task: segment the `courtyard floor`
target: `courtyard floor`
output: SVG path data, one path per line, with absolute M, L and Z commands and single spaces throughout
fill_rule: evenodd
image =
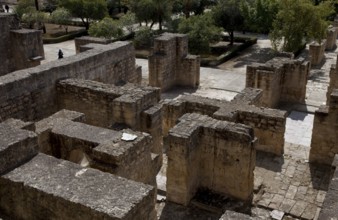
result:
M 326 92 L 329 81 L 329 72 L 332 64 L 336 62 L 337 50 L 325 53 L 326 59 L 323 65 L 312 68 L 307 86 L 307 102 L 303 105 L 289 107 L 296 110 L 291 111 L 287 119 L 285 137 L 284 156 L 278 157 L 265 153 L 257 152 L 255 175 L 255 190 L 252 213 L 255 219 L 269 219 L 271 210 L 278 210 L 287 213 L 283 219 L 316 219 L 327 191 L 329 182 L 331 169 L 325 166 L 313 166 L 308 163 L 308 158 L 311 141 L 314 112 L 320 105 L 326 103 Z M 245 87 L 245 80 L 246 66 L 254 62 L 264 63 L 272 57 L 270 43 L 267 37 L 263 35 L 258 35 L 258 43 L 244 51 L 240 55 L 221 65 L 216 68 L 201 68 L 200 87 L 196 90 L 177 88 L 162 94 L 162 99 L 175 98 L 181 94 L 187 93 L 229 101 Z M 192 208 L 185 208 L 181 206 L 165 202 L 165 196 L 159 195 L 157 205 L 158 215 L 160 220 L 173 219 L 179 220 L 188 219 L 204 219 L 208 220 L 219 219 L 219 214 L 206 212 Z M 68 41 L 58 44 L 49 44 L 44 46 L 46 58 L 45 62 L 57 59 L 58 48 L 63 50 L 65 59 L 75 54 L 75 48 L 74 41 Z M 167 159 L 164 157 L 164 165 L 157 178 L 159 190 L 165 191 Z M 144 59 L 137 59 L 136 63 L 142 67 L 142 75 L 144 85 L 148 80 L 148 61 Z M 301 55 L 306 56 L 307 50 Z

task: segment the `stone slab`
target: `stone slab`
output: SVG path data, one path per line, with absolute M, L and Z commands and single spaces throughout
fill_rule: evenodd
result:
M 0 204 L 2 210 L 6 210 L 10 216 L 22 219 L 37 219 L 35 217 L 53 219 L 152 219 L 155 195 L 155 189 L 151 186 L 135 182 L 90 168 L 84 169 L 78 165 L 67 161 L 61 160 L 43 154 L 39 154 L 27 163 L 8 173 L 0 178 L 0 191 L 1 199 Z

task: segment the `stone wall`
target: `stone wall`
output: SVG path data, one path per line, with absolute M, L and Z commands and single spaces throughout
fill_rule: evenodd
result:
M 318 219 L 323 220 L 332 220 L 337 219 L 338 213 L 338 208 L 337 210 L 338 204 L 338 155 L 336 155 L 334 160 L 332 164 L 333 171 L 333 175 L 327 192 Z
M 260 99 L 255 99 L 255 95 L 261 96 L 261 93 L 249 92 L 251 90 L 247 88 L 248 95 L 241 94 L 231 102 L 216 100 L 195 96 L 182 96 L 176 100 L 165 100 L 163 103 L 163 124 L 162 124 L 164 136 L 166 136 L 170 128 L 174 127 L 179 118 L 186 113 L 197 113 L 207 115 L 216 119 L 246 124 L 252 127 L 258 140 L 256 147 L 257 150 L 273 153 L 277 155 L 282 155 L 284 151 L 284 136 L 287 112 L 279 110 L 265 108 L 261 108 L 251 105 L 250 102 L 255 102 Z M 244 98 L 242 103 L 239 98 Z M 249 98 L 250 95 L 256 94 L 250 98 Z
M 12 219 L 106 219 L 117 220 L 115 219 L 131 220 L 156 219 L 155 204 L 155 190 L 153 187 L 132 181 L 90 168 L 83 168 L 76 164 L 51 157 L 43 154 L 40 154 L 35 157 L 23 165 L 0 177 L 0 211 Z
M 149 57 L 149 85 L 151 86 L 160 87 L 162 91 L 167 90 L 174 86 L 185 86 L 194 88 L 198 87 L 199 83 L 200 73 L 200 59 L 198 56 L 188 55 L 188 36 L 181 34 L 176 34 L 164 33 L 159 37 L 155 38 L 153 51 Z
M 264 64 L 255 64 L 247 66 L 246 79 L 246 87 L 257 88 L 263 90 L 262 105 L 263 107 L 277 108 L 282 103 L 305 103 L 307 78 L 310 70 L 310 63 L 303 60 L 295 60 L 284 57 L 277 57 Z
M 221 194 L 229 196 L 242 201 L 250 203 L 253 193 L 253 172 L 255 165 L 256 154 L 253 142 L 254 141 L 253 130 L 247 126 L 223 121 L 219 121 L 204 115 L 196 114 L 187 114 L 180 118 L 180 122 L 173 128 L 171 129 L 167 138 L 168 152 L 167 185 L 167 200 L 184 205 L 188 205 L 193 196 L 199 188 L 206 188 Z
M 0 41 L 0 61 L 1 65 L 0 72 L 0 76 L 7 74 L 14 71 L 40 65 L 40 61 L 44 58 L 44 54 L 42 38 L 42 31 L 32 30 L 20 29 L 19 21 L 16 15 L 7 13 L 0 13 L 0 34 L 1 32 Z
M 95 48 L 71 57 L 51 62 L 32 68 L 13 72 L 4 76 L 0 77 L 0 121 L 10 118 L 16 118 L 28 121 L 40 119 L 50 115 L 58 110 L 57 106 L 56 91 L 56 82 L 61 79 L 70 78 L 77 78 L 94 80 L 114 84 L 122 81 L 135 83 L 139 82 L 140 77 L 135 70 L 135 60 L 133 47 L 131 43 L 127 42 L 115 42 L 115 43 Z
M 325 58 L 325 54 L 326 44 L 326 40 L 322 40 L 322 43 L 314 42 L 309 45 L 309 52 L 311 61 L 311 65 L 320 65 L 323 61 Z
M 326 104 L 327 105 L 329 105 L 330 101 L 330 97 L 333 91 L 333 90 L 338 88 L 338 68 L 337 70 L 338 62 L 338 57 L 337 55 L 336 64 L 331 66 L 329 76 L 330 79 L 328 89 L 327 87 L 326 99 L 327 97 Z
M 36 131 L 38 135 L 39 147 L 42 151 L 55 157 L 72 161 L 86 167 L 91 167 L 120 176 L 140 182 L 156 185 L 156 176 L 157 172 L 152 172 L 155 165 L 152 159 L 150 150 L 152 145 L 151 137 L 147 134 L 138 132 L 134 132 L 130 130 L 116 131 L 88 125 L 78 122 L 74 122 L 67 119 L 80 120 L 79 113 L 69 112 L 65 115 L 64 111 L 41 121 L 36 123 Z M 135 140 L 125 141 L 121 138 L 123 134 L 128 134 L 135 135 Z M 142 167 L 141 171 L 137 167 Z
M 92 37 L 88 36 L 81 36 L 83 37 L 75 38 L 74 42 L 75 42 L 76 53 L 78 54 L 78 53 L 82 52 L 81 50 L 81 46 L 83 46 L 87 44 L 93 43 L 100 44 L 104 44 L 104 45 L 112 43 L 112 40 L 107 39 L 103 38 Z
M 337 28 L 335 27 L 330 26 L 327 31 L 326 46 L 325 50 L 332 50 L 336 48 L 337 31 Z
M 337 128 L 338 124 L 338 90 L 333 90 L 330 100 L 329 106 L 321 106 L 315 113 L 313 125 L 310 154 L 309 161 L 313 163 L 331 164 L 335 155 L 338 154 L 338 132 Z
M 154 107 L 160 100 L 160 91 L 158 88 L 143 86 L 138 86 L 131 84 L 127 84 L 123 86 L 115 86 L 98 82 L 78 79 L 69 79 L 60 81 L 57 85 L 58 109 L 68 109 L 84 113 L 86 116 L 86 122 L 92 125 L 111 128 L 129 128 L 150 133 L 154 140 L 154 144 L 152 152 L 162 155 L 161 116 L 161 109 L 159 107 Z

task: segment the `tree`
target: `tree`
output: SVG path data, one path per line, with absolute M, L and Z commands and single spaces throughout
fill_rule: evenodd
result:
M 162 30 L 162 26 L 164 21 L 170 19 L 172 8 L 172 4 L 171 0 L 130 0 L 128 3 L 129 8 L 131 8 L 131 11 L 135 13 L 136 17 L 139 22 L 146 22 L 147 25 L 150 21 L 152 22 L 151 27 L 152 27 L 154 23 L 158 22 L 159 24 L 159 29 Z
M 98 22 L 95 22 L 91 23 L 90 27 L 88 31 L 88 32 L 90 36 L 106 38 L 107 39 L 117 38 L 123 35 L 123 32 L 118 23 L 118 22 L 109 17 L 105 17 L 105 18 Z
M 280 8 L 278 13 L 276 19 L 273 24 L 273 29 L 270 35 L 270 39 L 275 50 L 280 50 L 290 52 L 294 52 L 298 50 L 304 43 L 311 40 L 315 40 L 319 42 L 325 37 L 328 23 L 325 19 L 331 12 L 331 4 L 323 3 L 316 6 L 309 0 L 284 0 L 280 2 Z
M 245 30 L 249 30 L 254 32 L 265 33 L 269 33 L 272 28 L 273 21 L 274 21 L 278 12 L 279 6 L 279 2 L 276 0 L 256 0 L 252 1 L 242 1 L 241 4 L 241 9 L 243 16 L 245 19 L 244 23 L 245 29 Z
M 216 25 L 223 28 L 226 32 L 227 31 L 230 37 L 230 45 L 232 45 L 234 41 L 234 31 L 237 30 L 242 30 L 242 28 L 244 24 L 244 18 L 242 15 L 240 8 L 239 1 L 235 0 L 219 0 L 218 4 L 213 8 L 213 18 Z
M 186 18 L 189 18 L 192 11 L 196 15 L 203 14 L 206 7 L 213 5 L 214 1 L 210 0 L 174 0 L 173 5 L 173 13 L 181 13 L 183 12 Z
M 67 34 L 68 32 L 68 26 L 66 25 L 69 20 L 70 20 L 71 16 L 70 12 L 66 9 L 61 7 L 59 8 L 58 8 L 54 11 L 52 13 L 50 17 L 51 21 L 64 27 L 66 32 Z
M 136 18 L 135 14 L 131 12 L 127 12 L 126 14 L 122 16 L 119 20 L 119 24 L 122 28 L 126 28 L 130 33 L 135 31 L 135 28 Z
M 81 19 L 82 22 L 86 29 L 87 30 L 89 29 L 89 25 L 92 20 L 99 20 L 103 18 L 108 14 L 107 11 L 107 4 L 105 0 L 60 0 L 60 6 L 61 6 L 69 10 L 72 15 Z
M 15 12 L 18 16 L 21 21 L 27 24 L 28 24 L 29 28 L 34 28 L 34 25 L 37 25 L 39 29 L 41 28 L 45 34 L 46 32 L 45 26 L 44 24 L 47 19 L 47 15 L 41 11 L 37 11 L 35 7 L 35 1 L 33 0 L 20 0 L 15 10 Z
M 210 50 L 209 43 L 216 41 L 218 41 L 220 37 L 221 29 L 217 27 L 213 24 L 213 21 L 210 13 L 202 15 L 198 15 L 190 17 L 187 19 L 182 19 L 179 25 L 178 29 L 180 33 L 188 34 L 189 40 L 189 51 L 195 54 L 199 54 L 208 53 Z

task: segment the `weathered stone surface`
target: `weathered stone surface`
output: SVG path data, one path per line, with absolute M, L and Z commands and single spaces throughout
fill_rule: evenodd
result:
M 81 36 L 83 37 L 75 38 L 75 46 L 76 52 L 77 54 L 84 51 L 81 50 L 81 47 L 87 44 L 91 43 L 102 44 L 106 45 L 107 44 L 112 43 L 112 40 L 103 38 L 100 38 L 88 36 Z
M 338 130 L 336 129 L 337 125 L 338 117 L 338 90 L 333 90 L 330 100 L 329 106 L 323 107 L 316 111 L 315 114 L 312 134 L 310 155 L 309 158 L 310 162 L 326 164 L 331 165 L 333 161 L 334 157 L 338 152 Z
M 281 57 L 277 57 L 264 64 L 260 64 L 258 63 L 247 67 L 246 80 L 246 87 L 257 88 L 263 90 L 262 106 L 266 107 L 275 108 L 282 103 L 305 103 L 307 79 L 310 69 L 310 63 L 303 60 L 294 60 L 291 58 Z
M 49 117 L 35 123 L 35 132 L 38 136 L 38 140 L 39 152 L 40 152 L 51 155 L 53 154 L 52 149 L 50 137 L 50 132 L 54 125 L 57 121 L 58 118 L 62 118 L 78 122 L 84 122 L 85 120 L 85 115 L 82 113 L 63 109 L 63 110 L 60 111 L 54 114 Z
M 322 62 L 325 57 L 326 42 L 326 40 L 322 40 L 322 43 L 314 42 L 309 45 L 309 52 L 311 59 L 311 65 L 318 65 L 322 63 Z
M 146 219 L 155 219 L 154 200 L 155 202 L 155 189 L 151 186 L 135 182 L 90 168 L 83 168 L 76 164 L 54 158 L 43 154 L 39 154 L 27 163 L 0 177 L 0 209 L 9 216 L 19 219 L 124 219 L 128 220 L 137 219 L 141 220 Z
M 59 108 L 63 108 L 83 112 L 86 116 L 86 122 L 92 125 L 111 128 L 126 127 L 136 130 L 147 132 L 151 134 L 154 141 L 151 152 L 162 155 L 162 146 L 161 121 L 162 117 L 161 110 L 161 106 L 157 105 L 160 100 L 160 89 L 147 86 L 139 86 L 131 84 L 127 84 L 123 86 L 115 86 L 98 82 L 78 79 L 68 79 L 60 81 L 57 85 L 58 101 Z
M 117 131 L 93 126 L 60 118 L 56 120 L 51 131 L 51 137 L 52 155 L 61 158 L 78 163 L 83 163 L 83 159 L 88 160 L 85 165 L 99 169 L 103 171 L 108 172 L 133 180 L 151 184 L 156 184 L 156 173 L 152 171 L 153 161 L 151 155 L 150 149 L 152 142 L 151 138 L 148 134 L 129 130 Z M 134 141 L 124 141 L 121 139 L 123 132 L 138 136 Z
M 232 211 L 227 210 L 221 217 L 219 220 L 252 220 L 253 218 L 247 215 L 240 213 Z
M 328 50 L 332 50 L 336 48 L 337 31 L 337 28 L 335 27 L 330 26 L 327 31 L 326 44 L 326 48 L 324 49 Z
M 198 87 L 200 78 L 200 60 L 199 56 L 188 55 L 188 36 L 183 34 L 177 34 L 165 33 L 158 37 L 154 41 L 154 45 L 152 53 L 149 57 L 149 85 L 151 86 L 160 87 L 162 91 L 167 90 L 174 86 L 185 86 L 194 88 Z
M 72 77 L 102 81 L 113 84 L 117 83 L 126 82 L 138 83 L 139 77 L 135 71 L 135 58 L 132 44 L 128 42 L 116 42 L 105 46 L 99 45 L 92 49 L 74 56 L 51 62 L 29 69 L 13 72 L 4 76 L 0 77 L 0 121 L 10 118 L 16 118 L 24 120 L 34 120 L 41 119 L 50 115 L 58 110 L 56 93 L 55 89 L 55 85 L 58 80 Z
M 35 130 L 35 126 L 33 122 L 25 122 L 19 119 L 16 119 L 10 118 L 6 120 L 1 123 L 6 124 L 14 128 L 28 130 L 33 131 Z
M 33 132 L 16 128 L 0 122 L 0 175 L 20 165 L 30 159 L 37 154 L 37 140 L 36 136 Z
M 42 38 L 42 32 L 37 30 L 33 30 L 21 29 L 19 20 L 15 14 L 5 13 L 1 13 L 0 16 L 0 52 L 1 50 L 0 59 L 1 66 L 0 71 L 0 76 L 7 74 L 14 71 L 31 67 L 36 66 L 40 64 L 40 60 L 44 58 L 44 54 Z
M 269 152 L 279 155 L 283 155 L 284 138 L 286 118 L 287 113 L 284 111 L 265 108 L 261 108 L 247 104 L 251 102 L 256 102 L 255 98 L 245 98 L 245 95 L 240 94 L 240 97 L 244 98 L 243 102 L 240 102 L 240 98 L 235 98 L 234 101 L 229 102 L 205 98 L 197 96 L 187 95 L 181 96 L 175 100 L 167 100 L 163 102 L 163 132 L 165 136 L 168 132 L 168 130 L 174 126 L 179 117 L 186 113 L 197 113 L 204 114 L 219 120 L 225 120 L 248 125 L 254 128 L 255 136 L 258 137 L 258 142 L 256 146 L 257 150 Z M 251 94 L 255 94 L 260 95 L 260 93 L 248 93 Z
M 196 114 L 185 114 L 177 125 L 171 129 L 167 138 L 168 149 L 167 188 L 167 200 L 187 206 L 199 187 L 205 187 L 218 193 L 227 195 L 243 201 L 251 201 L 253 190 L 253 172 L 255 164 L 255 151 L 253 143 L 254 139 L 253 132 L 248 126 L 217 120 L 204 115 Z

